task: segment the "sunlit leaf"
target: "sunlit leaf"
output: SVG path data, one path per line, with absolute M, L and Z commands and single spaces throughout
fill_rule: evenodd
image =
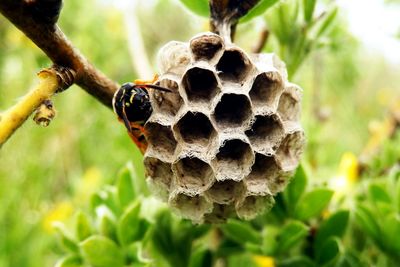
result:
M 315 7 L 317 1 L 315 0 L 303 0 L 304 18 L 307 23 L 310 23 L 313 17 L 313 15 Z
M 284 192 L 285 199 L 285 203 L 289 210 L 292 212 L 294 211 L 296 204 L 297 206 L 298 201 L 304 192 L 307 185 L 307 176 L 303 166 L 301 164 L 297 169 L 295 174 L 293 178 L 289 184 Z
M 81 250 L 84 258 L 86 262 L 87 262 L 94 267 L 109 267 L 111 266 L 116 267 L 120 267 L 124 266 L 124 258 L 121 249 L 117 247 L 117 245 L 111 240 L 103 236 L 92 236 L 80 244 Z
M 139 217 L 141 207 L 140 202 L 135 202 L 131 207 L 126 210 L 120 219 L 117 226 L 117 232 L 119 241 L 124 245 L 128 245 L 132 243 L 141 239 L 144 235 L 149 225 L 145 220 Z
M 91 235 L 92 233 L 91 225 L 89 219 L 83 212 L 79 212 L 77 216 L 76 227 L 76 235 L 79 241 L 82 241 Z
M 248 12 L 245 16 L 240 19 L 240 22 L 245 22 L 249 21 L 254 18 L 258 16 L 262 15 L 271 7 L 275 4 L 281 0 L 261 0 L 257 5 Z
M 210 13 L 209 12 L 209 5 L 208 0 L 180 0 L 182 4 L 194 13 L 200 16 L 207 17 L 209 17 Z
M 307 193 L 302 197 L 297 206 L 295 212 L 297 218 L 301 220 L 307 220 L 313 217 L 318 215 L 326 208 L 330 201 L 333 195 L 333 191 L 328 189 L 316 189 Z
M 119 178 L 117 184 L 118 196 L 120 204 L 123 208 L 127 206 L 135 199 L 136 195 L 133 186 L 132 181 L 131 174 L 130 170 L 126 167 L 126 168 L 122 169 L 119 175 Z
M 232 219 L 231 219 L 225 224 L 220 226 L 220 228 L 226 237 L 239 243 L 243 244 L 247 242 L 253 243 L 256 244 L 261 244 L 261 237 L 259 233 L 253 228 L 251 226 L 249 223 Z
M 278 236 L 277 253 L 281 253 L 288 252 L 288 251 L 299 243 L 307 236 L 308 232 L 308 227 L 304 224 L 298 221 L 294 221 L 287 224 L 282 228 L 281 232 Z
M 79 267 L 83 266 L 82 259 L 78 256 L 74 255 L 71 255 L 59 260 L 56 264 L 55 267 Z

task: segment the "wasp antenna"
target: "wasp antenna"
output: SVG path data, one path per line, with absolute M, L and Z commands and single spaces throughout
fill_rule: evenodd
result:
M 173 91 L 167 88 L 156 85 L 150 84 L 146 84 L 145 87 L 146 87 L 157 90 L 165 92 L 171 92 Z

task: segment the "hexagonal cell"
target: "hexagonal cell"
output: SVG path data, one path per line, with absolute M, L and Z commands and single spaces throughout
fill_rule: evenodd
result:
M 224 46 L 223 39 L 218 35 L 211 33 L 207 33 L 194 37 L 190 42 L 190 47 L 192 51 L 195 60 L 209 60 L 213 58 L 217 53 L 222 52 L 222 50 Z
M 246 131 L 246 134 L 249 138 L 255 150 L 260 151 L 267 153 L 277 148 L 277 146 L 284 136 L 284 131 L 283 126 L 278 116 L 272 114 L 264 116 L 260 115 L 256 116 L 254 121 L 250 129 Z
M 244 80 L 250 71 L 252 67 L 251 63 L 249 59 L 244 52 L 238 49 L 231 49 L 225 51 L 218 63 L 216 67 L 218 72 L 221 79 L 229 81 L 238 82 Z
M 231 94 L 226 94 L 222 96 L 221 101 L 217 105 L 214 112 L 213 116 L 220 127 L 220 128 L 233 127 L 237 127 L 241 126 L 249 120 L 251 115 L 252 115 L 251 106 L 250 102 L 247 96 L 243 95 Z
M 160 183 L 166 186 L 166 188 L 169 188 L 172 180 L 173 173 L 171 169 L 171 164 L 163 161 L 154 157 L 147 157 L 144 159 L 144 163 L 146 171 L 146 176 L 148 176 L 152 179 L 154 183 Z
M 204 102 L 209 103 L 211 100 L 220 90 L 218 86 L 218 82 L 216 77 L 214 73 L 210 70 L 198 67 L 194 67 L 187 71 L 182 79 L 183 86 L 186 94 L 189 101 L 196 102 Z
M 209 199 L 218 204 L 229 204 L 231 203 L 243 193 L 244 189 L 243 185 L 241 182 L 237 182 L 230 180 L 227 180 L 223 181 L 215 182 L 211 188 L 207 190 L 206 195 Z
M 261 213 L 271 209 L 274 204 L 274 199 L 271 195 L 259 196 L 258 196 L 251 195 L 247 196 L 242 200 L 237 203 L 236 207 L 236 211 L 238 216 L 243 219 L 248 220 L 255 218 L 256 216 L 261 214 Z
M 147 140 L 151 146 L 152 150 L 156 151 L 159 154 L 164 154 L 167 156 L 173 156 L 177 143 L 173 135 L 172 130 L 170 126 L 165 126 L 158 123 L 152 122 L 147 122 L 145 126 Z
M 176 210 L 182 217 L 190 219 L 196 222 L 200 222 L 203 218 L 203 214 L 211 212 L 213 205 L 207 201 L 204 197 L 199 195 L 191 196 L 185 194 L 181 192 L 174 194 L 170 198 L 169 202 L 172 208 L 176 209 Z
M 216 137 L 217 133 L 207 116 L 202 113 L 198 112 L 194 113 L 192 112 L 188 112 L 179 120 L 175 127 L 175 128 L 182 138 L 184 142 L 191 144 L 195 143 L 205 147 L 209 144 L 210 140 Z
M 295 170 L 299 162 L 301 154 L 302 153 L 305 140 L 304 137 L 304 133 L 301 131 L 296 131 L 298 132 L 291 133 L 287 135 L 281 144 L 278 150 L 277 149 L 276 157 L 282 168 L 285 172 L 289 172 Z
M 251 166 L 254 160 L 254 155 L 251 148 L 249 144 L 241 140 L 237 139 L 232 139 L 226 141 L 219 150 L 216 157 L 213 161 L 213 165 L 218 181 L 229 180 L 239 181 L 246 177 L 250 171 Z
M 157 84 L 162 87 L 167 88 L 172 90 L 172 92 L 163 92 L 155 90 L 151 90 L 155 101 L 153 101 L 154 106 L 153 108 L 158 111 L 166 115 L 171 116 L 175 116 L 183 104 L 183 100 L 178 91 L 178 83 L 171 79 L 165 78 L 160 80 Z
M 282 79 L 278 72 L 264 72 L 258 75 L 255 80 L 250 91 L 250 97 L 253 103 L 257 105 L 261 105 L 270 107 L 275 108 L 280 95 L 283 90 Z
M 255 157 L 255 162 L 252 167 L 252 170 L 249 176 L 245 178 L 244 182 L 246 186 L 248 193 L 252 195 L 259 195 L 274 194 L 276 190 L 274 184 L 279 176 L 280 174 L 280 170 L 273 156 L 268 156 L 258 153 L 257 153 Z
M 211 166 L 202 160 L 195 158 L 183 158 L 173 164 L 173 169 L 176 175 L 176 183 L 182 188 L 190 190 L 194 190 L 197 194 L 207 189 L 215 179 Z
M 157 60 L 158 66 L 161 72 L 164 73 L 168 71 L 177 70 L 177 73 L 180 73 L 186 65 L 190 63 L 191 54 L 190 56 L 190 50 L 187 44 L 182 42 L 175 41 L 171 41 L 166 44 L 162 47 L 161 47 L 157 56 Z
M 293 85 L 293 86 L 286 88 L 284 92 L 282 94 L 279 101 L 278 108 L 278 112 L 283 121 L 298 121 L 300 118 L 301 104 L 300 106 L 301 96 L 300 89 L 297 87 Z
M 230 205 L 216 204 L 214 203 L 212 212 L 204 215 L 204 222 L 207 223 L 224 223 L 229 217 L 233 217 L 235 213 L 235 209 L 234 205 Z

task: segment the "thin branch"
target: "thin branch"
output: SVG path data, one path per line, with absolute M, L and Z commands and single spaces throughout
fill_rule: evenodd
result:
M 58 72 L 54 69 L 46 69 L 38 72 L 39 82 L 36 88 L 35 88 L 27 94 L 16 104 L 12 107 L 1 114 L 0 119 L 0 148 L 8 139 L 27 119 L 46 99 L 48 99 L 59 90 L 62 80 L 58 76 Z
M 154 76 L 144 44 L 142 34 L 137 16 L 135 16 L 134 12 L 134 8 L 132 4 L 121 12 L 123 12 L 127 36 L 128 44 L 129 51 L 131 55 L 131 60 L 134 68 L 136 72 L 141 78 L 145 79 L 149 79 Z
M 211 30 L 221 36 L 227 41 L 233 40 L 237 24 L 240 18 L 247 14 L 254 6 L 258 4 L 260 0 L 209 0 L 210 12 L 210 24 Z
M 266 44 L 268 40 L 270 33 L 268 29 L 266 27 L 265 30 L 264 28 L 260 34 L 260 35 L 259 39 L 255 46 L 253 47 L 252 52 L 255 53 L 260 53 L 262 51 Z
M 0 0 L 0 12 L 29 38 L 56 64 L 73 70 L 76 74 L 75 79 L 75 83 L 102 102 L 105 106 L 111 107 L 113 94 L 118 88 L 118 84 L 106 77 L 103 73 L 98 70 L 74 47 L 57 25 L 40 22 L 32 13 L 32 8 L 27 4 L 32 1 L 4 0 Z

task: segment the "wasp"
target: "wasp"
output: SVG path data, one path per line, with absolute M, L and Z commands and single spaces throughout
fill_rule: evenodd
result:
M 158 78 L 157 76 L 151 81 L 135 80 L 134 83 L 130 82 L 124 84 L 119 88 L 114 95 L 112 104 L 114 111 L 117 115 L 119 120 L 124 123 L 130 137 L 144 155 L 147 148 L 146 133 L 144 126 L 151 115 L 153 110 L 151 104 L 148 89 L 158 90 L 164 92 L 173 92 L 169 89 L 153 84 Z

